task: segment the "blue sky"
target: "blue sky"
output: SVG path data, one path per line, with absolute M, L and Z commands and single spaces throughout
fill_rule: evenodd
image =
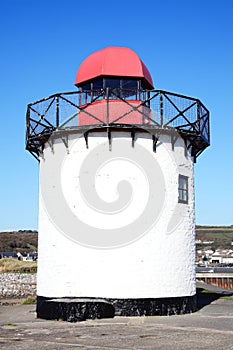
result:
M 196 201 L 196 224 L 219 225 L 233 225 L 233 219 L 233 81 L 233 4 L 232 0 L 159 1 L 155 0 L 141 1 L 80 1 L 76 0 L 58 1 L 49 0 L 45 1 L 9 0 L 0 3 L 0 42 L 1 58 L 0 73 L 1 123 L 0 156 L 1 161 L 0 182 L 1 203 L 0 212 L 0 230 L 15 229 L 37 229 L 38 199 L 38 163 L 25 149 L 25 116 L 27 104 L 57 92 L 75 90 L 74 83 L 76 72 L 81 62 L 91 53 L 108 46 L 123 46 L 132 48 L 146 64 L 153 78 L 155 88 L 180 93 L 200 99 L 211 112 L 211 146 L 198 159 L 195 169 Z

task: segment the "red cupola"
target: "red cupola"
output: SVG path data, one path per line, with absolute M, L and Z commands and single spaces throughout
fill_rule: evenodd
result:
M 75 85 L 79 87 L 86 83 L 103 77 L 116 78 L 140 79 L 144 89 L 153 89 L 153 82 L 150 74 L 147 68 L 135 52 L 128 48 L 120 47 L 109 47 L 96 52 L 87 57 L 80 66 L 77 73 L 76 78 Z

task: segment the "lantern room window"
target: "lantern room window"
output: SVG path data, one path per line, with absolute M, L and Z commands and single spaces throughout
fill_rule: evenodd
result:
M 124 100 L 131 100 L 146 101 L 144 106 L 150 107 L 150 102 L 149 98 L 151 93 L 146 89 L 146 84 L 144 80 L 133 78 L 119 78 L 107 77 L 105 78 L 98 78 L 91 81 L 85 83 L 79 86 L 79 91 L 82 92 L 81 100 L 84 101 L 82 104 L 91 103 L 97 99 L 99 100 L 101 99 L 100 94 L 101 90 L 105 89 L 104 95 L 101 95 L 103 99 L 105 98 L 113 100 L 123 99 Z
M 179 175 L 178 192 L 178 202 L 181 203 L 187 204 L 188 202 L 188 177 L 183 175 Z
M 101 78 L 89 82 L 79 86 L 80 91 L 84 91 L 100 89 L 104 88 L 119 89 L 141 90 L 147 89 L 143 81 L 136 79 L 132 79 L 106 78 Z

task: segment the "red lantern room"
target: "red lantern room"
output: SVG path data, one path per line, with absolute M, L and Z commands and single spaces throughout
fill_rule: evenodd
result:
M 135 52 L 128 48 L 118 47 L 109 47 L 102 50 L 95 52 L 85 59 L 78 70 L 76 78 L 75 85 L 80 89 L 82 100 L 79 104 L 86 109 L 79 112 L 78 123 L 79 126 L 97 124 L 96 116 L 102 116 L 102 121 L 110 123 L 118 122 L 122 124 L 148 124 L 150 119 L 150 109 L 144 105 L 140 106 L 142 102 L 146 90 L 150 90 L 154 88 L 151 76 L 147 68 Z M 120 100 L 122 99 L 127 100 L 128 104 Z M 132 106 L 138 109 L 132 111 Z M 105 90 L 105 95 L 100 92 Z

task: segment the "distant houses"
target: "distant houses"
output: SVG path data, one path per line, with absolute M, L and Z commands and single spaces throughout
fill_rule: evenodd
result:
M 37 253 L 22 253 L 18 252 L 17 254 L 18 258 L 18 260 L 27 261 L 33 261 L 37 260 Z
M 233 250 L 229 249 L 217 249 L 212 255 L 210 261 L 214 264 L 232 264 L 233 266 Z
M 0 259 L 3 258 L 15 258 L 17 259 L 18 257 L 16 252 L 0 252 Z
M 215 251 L 211 249 L 198 249 L 196 253 L 196 258 L 198 266 L 199 265 L 206 265 L 204 266 L 210 265 L 221 264 L 228 265 L 232 265 L 233 267 L 233 250 L 231 249 L 216 249 Z
M 19 253 L 13 252 L 0 252 L 0 259 L 5 258 L 10 258 L 17 259 L 23 261 L 36 261 L 37 259 L 37 253 L 23 253 L 17 252 Z

